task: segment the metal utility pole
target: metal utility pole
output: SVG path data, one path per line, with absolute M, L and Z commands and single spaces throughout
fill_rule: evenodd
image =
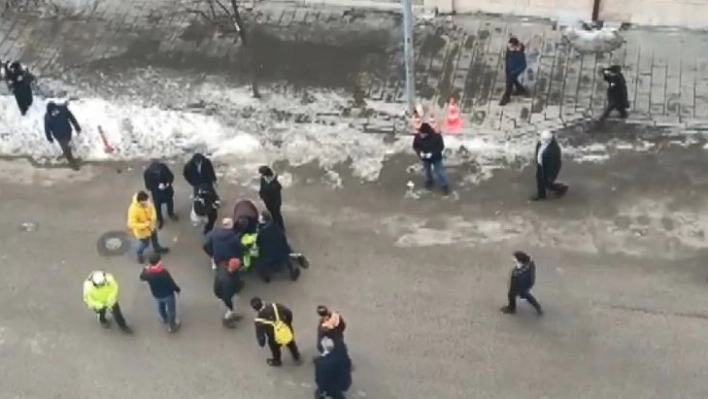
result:
M 414 18 L 412 0 L 401 0 L 403 8 L 404 49 L 406 78 L 406 94 L 408 105 L 408 111 L 411 115 L 415 108 L 416 103 L 415 98 L 415 67 L 414 63 L 415 59 L 414 55 L 413 42 Z

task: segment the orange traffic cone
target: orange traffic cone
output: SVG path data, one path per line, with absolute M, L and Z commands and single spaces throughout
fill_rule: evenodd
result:
M 104 152 L 107 154 L 113 153 L 115 149 L 113 146 L 111 146 L 102 127 L 98 125 L 98 131 L 103 143 L 104 148 Z
M 462 127 L 462 121 L 458 104 L 456 98 L 452 97 L 449 101 L 447 105 L 447 115 L 444 126 L 447 133 L 454 134 L 459 134 Z

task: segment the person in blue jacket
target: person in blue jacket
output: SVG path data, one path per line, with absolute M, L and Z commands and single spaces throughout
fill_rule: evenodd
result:
M 321 345 L 323 349 L 323 354 L 315 360 L 315 380 L 317 389 L 314 394 L 314 399 L 323 399 L 327 398 L 336 399 L 346 399 L 344 393 L 351 387 L 352 381 L 351 374 L 352 366 L 346 345 L 342 342 L 337 343 L 329 338 L 326 337 L 321 340 Z
M 512 94 L 519 95 L 526 95 L 528 92 L 526 88 L 519 82 L 518 78 L 527 69 L 527 64 L 525 52 L 525 46 L 515 37 L 511 37 L 508 42 L 508 47 L 506 52 L 505 61 L 506 88 L 499 105 L 503 106 L 509 103 Z
M 81 128 L 73 114 L 68 108 L 68 104 L 59 105 L 52 101 L 47 103 L 46 112 L 44 119 L 44 126 L 46 138 L 50 143 L 57 141 L 61 149 L 64 156 L 74 170 L 79 170 L 78 161 L 74 158 L 70 144 L 74 129 L 77 135 L 81 133 Z
M 242 260 L 243 256 L 243 250 L 239 236 L 234 230 L 234 221 L 230 218 L 223 218 L 221 226 L 214 229 L 206 235 L 203 249 L 212 260 L 212 269 L 216 270 L 218 266 L 227 267 L 229 260 L 234 258 Z

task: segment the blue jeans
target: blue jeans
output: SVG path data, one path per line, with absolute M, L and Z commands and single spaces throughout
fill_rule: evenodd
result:
M 447 177 L 445 167 L 442 159 L 430 162 L 426 161 L 423 161 L 423 169 L 425 181 L 426 184 L 433 184 L 433 171 L 434 169 L 439 185 L 442 187 L 447 187 L 448 185 Z
M 140 256 L 142 256 L 147 248 L 152 244 L 153 250 L 158 251 L 162 249 L 161 245 L 159 243 L 157 233 L 156 231 L 153 231 L 150 237 L 141 239 L 138 240 L 137 253 Z
M 176 302 L 175 293 L 169 296 L 164 298 L 155 298 L 157 309 L 160 317 L 163 323 L 173 326 L 176 324 L 177 317 L 176 310 Z

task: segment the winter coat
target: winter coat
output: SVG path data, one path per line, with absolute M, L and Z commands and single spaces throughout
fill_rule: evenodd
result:
M 512 268 L 510 279 L 510 290 L 519 293 L 528 291 L 535 285 L 535 272 L 536 268 L 533 260 L 531 260 L 520 268 L 516 267 Z
M 147 282 L 153 297 L 159 299 L 168 297 L 176 293 L 180 293 L 181 289 L 175 282 L 168 270 L 164 269 L 161 264 L 144 267 L 139 277 L 141 280 Z
M 351 372 L 351 361 L 345 343 L 336 343 L 332 351 L 321 356 L 315 360 L 315 381 L 320 392 L 327 393 L 340 393 L 345 392 L 350 388 L 352 383 Z
M 144 239 L 150 237 L 154 231 L 156 219 L 156 212 L 153 204 L 148 200 L 147 205 L 142 205 L 137 199 L 137 193 L 133 198 L 131 205 L 129 206 L 127 220 L 127 226 L 131 231 L 134 237 L 138 239 Z
M 270 303 L 265 304 L 264 308 L 258 312 L 256 319 L 260 319 L 275 322 L 276 319 L 273 304 L 277 309 L 280 320 L 284 323 L 294 332 L 292 325 L 293 319 L 293 314 L 291 310 L 282 304 L 275 304 Z M 263 323 L 259 321 L 255 321 L 256 338 L 260 346 L 264 346 L 266 342 L 275 343 L 274 330 L 273 325 Z
M 183 175 L 185 179 L 190 185 L 196 189 L 197 187 L 205 184 L 214 185 L 217 180 L 212 162 L 202 154 L 198 153 L 193 155 L 191 159 L 185 164 L 183 171 Z
M 153 200 L 158 201 L 164 199 L 171 198 L 174 194 L 173 184 L 174 182 L 174 175 L 166 164 L 157 161 L 150 164 L 145 170 L 143 174 L 145 188 L 153 194 Z
M 207 236 L 204 246 L 204 250 L 212 258 L 215 263 L 225 262 L 235 258 L 242 260 L 243 252 L 239 236 L 233 231 L 233 230 L 219 227 L 211 231 Z
M 317 329 L 317 348 L 322 353 L 321 340 L 325 337 L 329 338 L 336 343 L 343 342 L 344 338 L 344 332 L 346 329 L 346 323 L 339 313 L 333 312 L 325 317 L 320 319 Z
M 629 107 L 628 90 L 626 80 L 622 73 L 618 71 L 614 72 L 605 69 L 604 80 L 608 83 L 607 94 L 607 101 L 613 104 L 616 104 L 624 109 L 628 109 Z
M 505 57 L 505 69 L 506 75 L 512 77 L 516 77 L 520 75 L 527 68 L 527 64 L 525 52 L 525 46 L 521 45 L 521 48 L 518 50 L 513 50 L 507 49 Z
M 272 179 L 268 179 L 264 177 L 260 177 L 260 184 L 259 195 L 261 199 L 267 208 L 280 208 L 282 204 L 282 194 L 281 196 L 282 187 L 278 180 L 278 176 L 276 174 Z
M 285 235 L 275 223 L 270 222 L 260 227 L 256 240 L 256 244 L 259 250 L 259 259 L 266 264 L 285 263 L 289 258 L 291 251 L 289 244 Z
M 434 133 L 425 134 L 417 133 L 415 136 L 413 143 L 413 149 L 423 162 L 436 162 L 442 160 L 443 156 L 443 152 L 445 147 L 442 135 Z M 423 158 L 423 154 L 428 153 L 432 154 L 430 158 Z
M 220 199 L 214 188 L 214 186 L 208 183 L 204 183 L 195 187 L 195 193 L 193 201 L 193 211 L 199 216 L 205 216 L 211 212 L 214 212 L 218 210 L 220 206 Z
M 13 63 L 11 67 L 7 67 L 5 77 L 9 90 L 13 92 L 16 96 L 20 95 L 29 96 L 31 97 L 32 93 L 31 84 L 35 78 L 21 63 Z
M 55 138 L 58 141 L 70 141 L 72 137 L 72 132 L 74 129 L 77 133 L 81 133 L 81 128 L 74 116 L 69 109 L 67 105 L 59 105 L 53 102 L 49 102 L 47 105 L 47 111 L 44 118 L 44 123 L 45 135 L 48 141 L 52 142 Z M 52 115 L 53 111 L 58 113 L 56 115 Z
M 556 139 L 553 138 L 542 155 L 542 165 L 537 165 L 537 175 L 545 181 L 554 182 L 557 178 L 560 172 L 562 164 L 562 159 L 561 149 Z M 538 153 L 541 148 L 541 144 L 539 141 L 536 147 L 534 160 L 538 160 Z
M 103 285 L 99 286 L 94 285 L 91 279 L 93 273 L 83 282 L 83 297 L 84 301 L 89 308 L 95 311 L 105 308 L 109 308 L 116 304 L 119 290 L 119 287 L 113 275 L 109 273 L 104 273 L 105 277 L 105 282 Z
M 214 295 L 221 300 L 227 300 L 233 298 L 239 290 L 240 286 L 240 277 L 238 271 L 229 272 L 227 265 L 219 265 L 216 270 L 213 289 Z

